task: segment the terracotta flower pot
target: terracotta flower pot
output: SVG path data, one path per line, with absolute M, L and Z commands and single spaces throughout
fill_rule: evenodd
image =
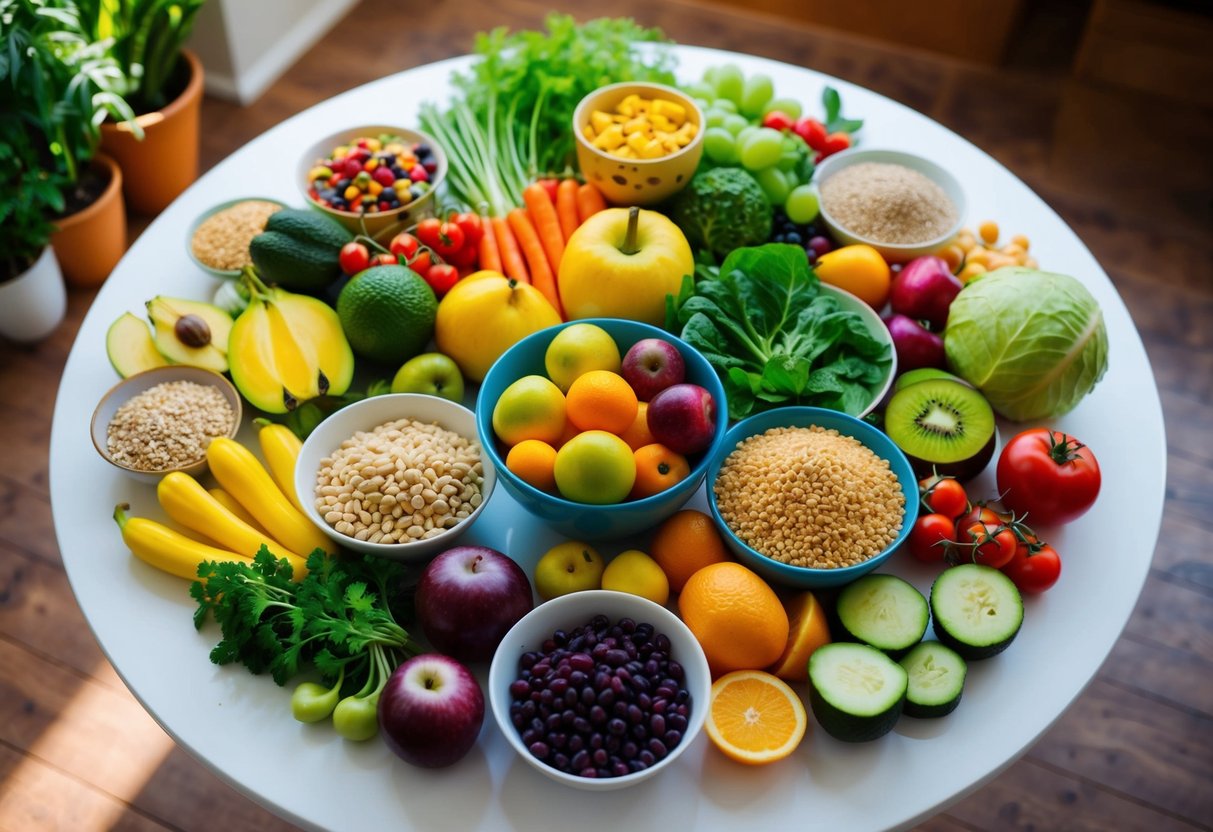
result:
M 204 75 L 202 64 L 192 52 L 183 49 L 182 56 L 189 68 L 189 80 L 183 92 L 163 109 L 137 116 L 136 121 L 145 133 L 142 140 L 137 139 L 127 124 L 102 123 L 101 149 L 118 161 L 125 174 L 124 191 L 127 205 L 137 213 L 151 215 L 159 213 L 197 178 L 199 151 L 199 117 Z
M 76 287 L 95 287 L 103 283 L 123 255 L 126 247 L 126 217 L 122 191 L 123 178 L 121 170 L 113 159 L 99 153 L 93 159 L 92 166 L 105 168 L 109 183 L 99 198 L 86 208 L 56 221 L 57 230 L 52 237 L 52 244 L 64 276 L 69 285 Z
M 42 339 L 54 331 L 63 320 L 66 308 L 66 294 L 62 275 L 51 246 L 47 246 L 31 267 L 16 277 L 0 283 L 0 335 L 18 342 L 32 342 Z

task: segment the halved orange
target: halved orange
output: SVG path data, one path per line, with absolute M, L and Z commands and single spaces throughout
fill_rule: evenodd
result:
M 787 645 L 782 656 L 767 670 L 785 681 L 805 681 L 808 677 L 808 661 L 814 651 L 819 647 L 830 642 L 828 623 L 824 610 L 811 591 L 806 590 L 784 600 L 784 606 L 789 618 L 789 635 Z
M 720 677 L 712 684 L 710 705 L 705 724 L 706 733 L 719 750 L 732 759 L 743 764 L 756 765 L 770 763 L 787 757 L 798 747 L 807 730 L 807 714 L 802 702 L 793 689 L 777 677 L 763 671 L 739 670 Z

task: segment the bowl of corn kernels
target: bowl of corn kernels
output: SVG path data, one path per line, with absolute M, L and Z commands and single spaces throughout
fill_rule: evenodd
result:
M 665 200 L 686 186 L 694 174 L 703 153 L 703 113 L 693 99 L 674 88 L 652 83 L 624 82 L 601 87 L 583 98 L 574 112 L 573 121 L 579 166 L 586 181 L 595 185 L 609 202 L 620 205 L 649 205 Z

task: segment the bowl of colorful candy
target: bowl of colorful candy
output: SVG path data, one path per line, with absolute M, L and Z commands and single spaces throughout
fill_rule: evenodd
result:
M 339 221 L 352 232 L 374 235 L 393 225 L 411 225 L 434 213 L 434 194 L 446 175 L 447 159 L 442 149 L 427 135 L 411 129 L 379 125 L 349 128 L 319 140 L 302 154 L 298 169 L 299 182 L 308 204 Z

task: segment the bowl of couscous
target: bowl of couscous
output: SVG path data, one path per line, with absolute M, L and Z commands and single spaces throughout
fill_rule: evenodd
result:
M 840 412 L 814 407 L 783 407 L 757 414 L 733 425 L 707 471 L 707 494 L 711 513 L 728 546 L 739 561 L 772 583 L 797 588 L 840 586 L 878 567 L 904 542 L 918 515 L 918 482 L 905 455 L 885 434 L 866 422 Z

